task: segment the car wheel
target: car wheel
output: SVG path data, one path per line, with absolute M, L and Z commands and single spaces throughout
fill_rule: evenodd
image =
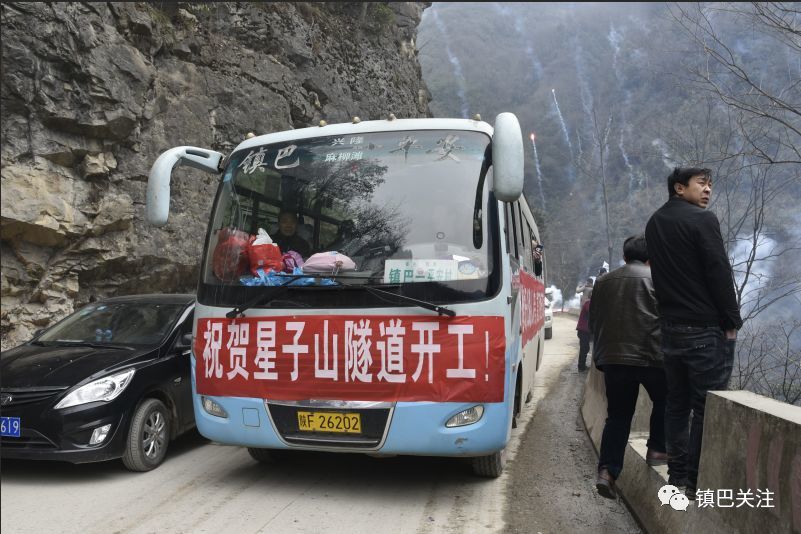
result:
M 504 469 L 506 461 L 506 447 L 500 451 L 494 453 L 490 455 L 478 457 L 472 459 L 472 466 L 474 474 L 484 477 L 491 478 L 496 478 L 500 476 Z
M 170 417 L 169 412 L 165 405 L 157 399 L 150 398 L 143 401 L 137 408 L 132 419 L 126 445 L 126 449 L 122 458 L 124 464 L 129 470 L 141 472 L 152 470 L 161 464 L 166 454 L 169 443 L 170 431 Z
M 546 328 L 545 331 L 545 336 L 544 334 L 545 339 L 551 339 L 552 337 L 552 328 Z

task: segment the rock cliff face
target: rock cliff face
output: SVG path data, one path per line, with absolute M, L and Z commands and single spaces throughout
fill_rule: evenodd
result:
M 414 45 L 417 26 L 426 3 L 270 3 L 264 4 L 8 3 L 2 4 L 2 203 L 0 228 L 2 268 L 2 349 L 14 346 L 91 299 L 111 295 L 151 292 L 195 291 L 202 244 L 218 178 L 198 171 L 180 170 L 173 174 L 170 223 L 163 229 L 152 228 L 143 220 L 147 174 L 158 153 L 177 145 L 195 145 L 228 153 L 249 132 L 261 133 L 315 125 L 320 119 L 340 123 L 357 114 L 363 119 L 383 118 L 390 112 L 401 118 L 428 116 L 428 93 L 423 83 Z

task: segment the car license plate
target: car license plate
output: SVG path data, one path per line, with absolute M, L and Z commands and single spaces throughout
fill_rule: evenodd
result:
M 298 426 L 301 431 L 319 432 L 350 433 L 356 434 L 361 433 L 361 425 L 360 414 L 333 412 L 313 412 L 297 411 L 298 422 Z
M 0 436 L 7 437 L 11 437 L 20 438 L 21 422 L 19 417 L 0 417 Z

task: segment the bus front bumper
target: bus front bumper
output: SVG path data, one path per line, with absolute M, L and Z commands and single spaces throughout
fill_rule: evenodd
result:
M 396 402 L 388 411 L 386 423 L 380 436 L 372 444 L 355 446 L 331 433 L 321 441 L 311 439 L 303 444 L 278 430 L 272 411 L 268 411 L 268 405 L 260 399 L 229 397 L 209 397 L 226 410 L 228 417 L 220 417 L 209 414 L 202 406 L 201 396 L 195 396 L 195 415 L 198 431 L 207 438 L 219 443 L 259 448 L 336 451 L 343 452 L 359 452 L 383 455 L 411 455 L 467 457 L 488 455 L 503 449 L 508 441 L 510 432 L 510 407 L 502 403 L 483 403 L 484 412 L 480 420 L 468 425 L 449 428 L 445 426 L 450 417 L 477 404 L 467 403 Z M 302 408 L 309 411 L 315 408 Z

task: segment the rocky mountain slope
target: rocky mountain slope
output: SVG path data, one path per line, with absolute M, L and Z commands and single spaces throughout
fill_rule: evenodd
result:
M 5 3 L 0 7 L 2 31 L 2 198 L 0 228 L 2 268 L 2 349 L 27 340 L 32 333 L 94 298 L 129 293 L 194 291 L 200 255 L 217 177 L 186 169 L 174 173 L 170 225 L 159 230 L 143 221 L 147 174 L 158 153 L 175 145 L 196 145 L 227 153 L 249 132 L 261 133 L 310 126 L 322 119 L 340 123 L 357 114 L 363 119 L 383 118 L 390 112 L 403 118 L 429 115 L 427 93 L 415 52 L 416 29 L 426 3 L 282 3 L 247 4 L 43 3 Z

